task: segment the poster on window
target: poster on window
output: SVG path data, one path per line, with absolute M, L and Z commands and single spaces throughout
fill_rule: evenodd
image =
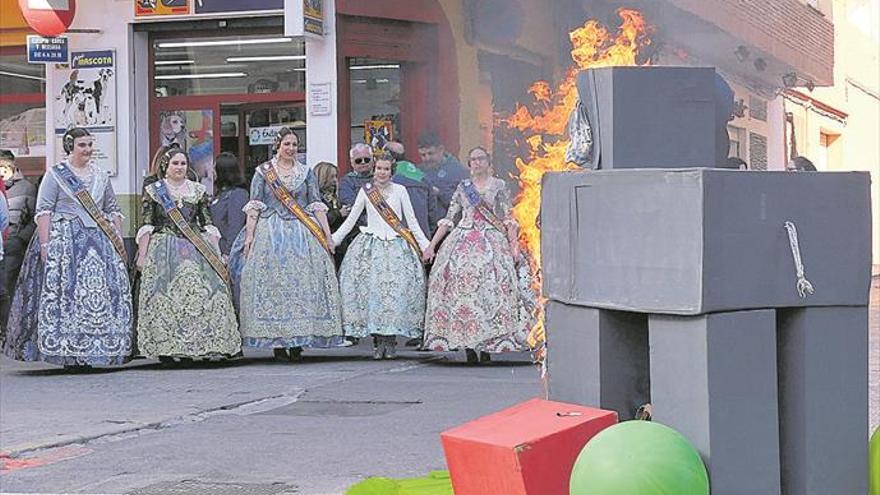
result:
M 178 110 L 160 111 L 159 116 L 159 146 L 165 146 L 175 143 L 187 152 L 190 161 L 190 165 L 200 183 L 206 186 L 209 193 L 213 193 L 214 171 L 214 144 L 213 111 L 209 109 L 202 109 L 198 110 Z
M 191 2 L 194 0 L 134 0 L 136 17 L 175 15 L 186 15 L 191 13 Z
M 52 95 L 53 103 L 55 146 L 55 163 L 64 158 L 64 153 L 61 138 L 66 131 L 73 127 L 84 127 L 94 136 L 94 153 L 93 158 L 97 164 L 115 176 L 118 171 L 116 133 L 117 124 L 116 99 L 117 88 L 116 81 L 115 52 L 111 50 L 72 52 L 70 65 L 54 65 Z
M 364 142 L 369 145 L 375 150 L 383 149 L 386 143 L 393 140 L 393 121 L 389 120 L 366 120 L 364 123 Z

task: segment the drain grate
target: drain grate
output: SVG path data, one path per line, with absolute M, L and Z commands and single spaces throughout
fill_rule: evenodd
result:
M 281 483 L 236 483 L 214 482 L 195 480 L 182 480 L 184 481 L 164 482 L 155 484 L 132 491 L 127 495 L 262 495 L 291 495 L 299 493 L 295 486 Z
M 303 400 L 274 409 L 258 413 L 258 415 L 285 416 L 299 416 L 316 417 L 320 416 L 343 417 L 361 417 L 380 416 L 415 405 L 421 404 L 421 401 L 331 401 Z

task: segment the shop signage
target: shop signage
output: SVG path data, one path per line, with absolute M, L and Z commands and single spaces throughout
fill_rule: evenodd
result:
M 194 9 L 194 14 L 217 13 L 222 13 L 248 11 L 281 10 L 284 6 L 284 0 L 250 0 L 246 1 L 238 0 L 195 0 Z
M 134 0 L 136 17 L 156 16 L 177 15 L 187 15 L 191 13 L 191 8 L 193 0 Z
M 331 115 L 332 111 L 332 104 L 331 83 L 326 82 L 324 83 L 313 83 L 309 85 L 309 101 L 310 115 L 315 116 L 322 116 Z
M 322 39 L 325 33 L 324 24 L 325 16 L 324 0 L 284 0 L 284 23 L 285 35 L 290 36 L 307 36 Z
M 275 138 L 282 126 L 267 126 L 265 127 L 255 127 L 250 129 L 249 134 L 249 146 L 267 145 L 273 145 Z
M 63 157 L 62 135 L 71 127 L 85 127 L 94 137 L 95 151 L 93 157 L 97 164 L 114 175 L 118 173 L 116 132 L 117 126 L 116 98 L 117 92 L 116 79 L 115 52 L 111 50 L 72 52 L 69 65 L 53 65 L 54 74 L 50 80 L 54 82 L 51 92 L 51 100 L 54 107 L 55 163 L 59 162 Z
M 76 10 L 76 0 L 18 0 L 20 10 L 28 25 L 41 35 L 53 38 L 63 34 L 70 26 L 74 18 Z
M 285 0 L 134 0 L 136 17 L 164 16 L 170 15 L 181 16 L 226 13 L 264 11 L 278 11 L 283 9 Z
M 65 37 L 47 38 L 33 35 L 27 35 L 27 57 L 28 63 L 57 63 L 64 64 L 68 63 L 69 57 L 69 48 L 68 39 Z

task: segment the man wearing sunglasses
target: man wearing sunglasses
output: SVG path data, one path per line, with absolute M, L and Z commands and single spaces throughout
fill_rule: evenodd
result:
M 357 143 L 349 151 L 351 171 L 341 178 L 339 182 L 338 198 L 342 206 L 341 210 L 342 216 L 347 216 L 353 205 L 359 191 L 364 185 L 372 180 L 373 174 L 373 154 L 370 146 L 363 143 Z M 365 211 L 357 225 L 366 225 L 366 215 Z M 359 231 L 359 229 L 353 229 L 353 233 Z

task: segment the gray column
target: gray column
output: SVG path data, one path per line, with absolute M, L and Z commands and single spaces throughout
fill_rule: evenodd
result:
M 778 348 L 782 485 L 784 495 L 867 494 L 868 418 L 868 307 L 808 307 L 779 311 L 778 332 Z
M 771 310 L 756 310 L 688 316 L 649 315 L 651 390 L 654 421 L 671 426 L 690 440 L 700 453 L 708 469 L 713 495 L 781 494 L 777 394 L 775 311 Z
M 647 329 L 647 315 L 568 305 L 551 300 L 547 305 L 546 320 L 548 347 L 548 370 L 550 378 L 550 399 L 560 401 L 586 405 L 616 411 L 621 420 L 631 419 L 639 406 L 650 401 Z

